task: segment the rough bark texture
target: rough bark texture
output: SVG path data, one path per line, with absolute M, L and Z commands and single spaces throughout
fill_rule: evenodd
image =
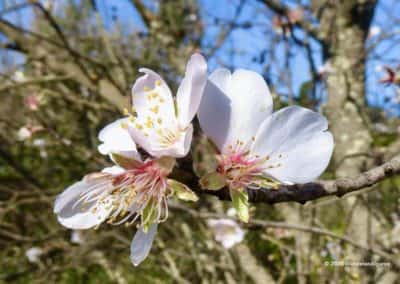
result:
M 292 201 L 304 204 L 309 201 L 329 196 L 334 196 L 341 197 L 346 194 L 364 189 L 377 183 L 388 177 L 396 174 L 400 174 L 400 155 L 398 155 L 389 161 L 379 166 L 355 176 L 351 177 L 341 178 L 334 180 L 328 180 L 308 183 L 304 184 L 282 185 L 276 189 L 260 188 L 262 189 L 248 189 L 249 201 L 255 203 L 265 203 L 272 204 Z M 222 190 L 216 191 L 207 190 L 198 192 L 215 195 L 222 200 L 230 200 L 230 196 L 227 188 Z M 195 184 L 191 187 L 195 188 Z

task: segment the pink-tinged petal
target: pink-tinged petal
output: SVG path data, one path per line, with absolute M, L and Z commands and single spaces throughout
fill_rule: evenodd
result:
M 178 89 L 177 94 L 177 100 L 178 118 L 179 126 L 183 128 L 188 126 L 192 120 L 198 110 L 201 99 L 207 80 L 207 64 L 203 56 L 195 52 L 191 57 L 187 64 L 186 69 L 185 76 L 182 81 Z
M 266 175 L 285 183 L 304 183 L 312 181 L 322 174 L 328 165 L 333 151 L 334 144 L 332 134 L 327 131 L 328 127 L 328 123 L 324 116 L 310 110 L 301 107 L 294 106 L 281 109 L 263 122 L 256 136 L 254 144 L 250 154 L 269 158 L 265 163 L 266 168 L 264 172 Z
M 145 233 L 140 227 L 137 231 L 131 244 L 131 249 L 130 258 L 134 266 L 138 266 L 148 255 L 152 246 L 153 241 L 156 233 L 158 224 L 156 223 L 152 225 L 151 226 L 147 233 Z
M 272 99 L 267 85 L 262 77 L 257 73 L 252 71 L 239 69 L 232 74 L 226 69 L 216 69 L 209 77 L 203 96 L 199 111 L 199 118 L 201 127 L 208 137 L 210 137 L 223 153 L 229 151 L 233 148 L 246 148 L 251 144 L 259 126 L 272 112 Z
M 99 133 L 98 139 L 103 143 L 98 146 L 99 152 L 104 155 L 118 154 L 130 159 L 141 161 L 140 155 L 137 151 L 135 143 L 130 136 L 126 128 L 123 127 L 123 125 L 127 126 L 129 123 L 128 117 L 123 119 L 120 119 L 114 122 L 109 124 L 102 129 Z
M 57 216 L 58 221 L 64 226 L 71 229 L 87 229 L 95 226 L 103 222 L 109 215 L 111 211 L 111 206 L 108 206 L 107 197 L 101 205 L 97 204 L 97 199 L 86 202 L 80 200 L 84 195 L 92 193 L 96 195 L 100 198 L 108 190 L 112 188 L 111 179 L 107 174 L 95 174 L 99 177 L 90 178 L 86 177 L 82 180 L 70 186 L 56 198 L 54 206 L 54 212 Z

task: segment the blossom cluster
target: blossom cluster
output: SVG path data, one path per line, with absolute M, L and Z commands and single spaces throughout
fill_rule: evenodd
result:
M 280 184 L 305 183 L 315 179 L 327 168 L 333 149 L 333 138 L 328 130 L 328 121 L 320 114 L 298 106 L 290 106 L 273 113 L 272 97 L 262 76 L 252 71 L 240 69 L 233 73 L 223 68 L 217 69 L 208 76 L 206 60 L 198 53 L 192 55 L 187 64 L 185 73 L 175 97 L 161 76 L 147 68 L 138 69 L 143 75 L 137 79 L 132 88 L 132 108 L 123 112 L 125 116 L 103 128 L 99 134 L 100 145 L 98 149 L 101 154 L 108 155 L 115 165 L 99 172 L 86 175 L 83 179 L 70 186 L 55 199 L 54 212 L 62 225 L 73 230 L 79 230 L 97 227 L 102 223 L 136 225 L 137 231 L 131 244 L 131 260 L 134 265 L 141 263 L 148 255 L 159 224 L 168 218 L 168 200 L 172 197 L 187 201 L 197 201 L 198 197 L 188 186 L 170 177 L 178 159 L 187 155 L 190 149 L 193 133 L 193 120 L 197 114 L 201 129 L 217 149 L 216 159 L 218 163 L 214 170 L 200 178 L 199 183 L 204 189 L 213 190 L 229 188 L 232 204 L 241 220 L 247 222 L 249 217 L 247 188 L 276 187 Z M 209 226 L 216 228 L 218 222 L 211 220 Z M 238 240 L 245 235 L 238 229 L 234 230 L 240 233 Z M 236 239 L 225 246 L 229 247 L 235 243 Z M 233 226 L 228 221 L 224 226 Z

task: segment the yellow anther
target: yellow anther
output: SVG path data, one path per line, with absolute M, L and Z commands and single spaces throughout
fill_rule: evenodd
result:
M 140 124 L 136 124 L 136 128 L 139 130 L 142 130 L 143 128 L 144 127 Z
M 151 118 L 149 117 L 148 116 L 145 124 L 145 126 L 148 128 L 152 128 L 153 126 L 153 122 Z
M 135 117 L 131 115 L 130 117 L 129 115 L 129 120 L 130 122 L 134 122 L 136 118 Z
M 162 84 L 161 80 L 157 80 L 156 83 L 157 86 L 161 86 Z
M 148 86 L 144 86 L 143 90 L 146 91 L 146 92 L 151 90 Z
M 124 115 L 129 115 L 129 110 L 126 108 L 124 108 L 123 111 Z
M 126 129 L 128 128 L 128 126 L 126 122 L 121 122 L 121 128 Z
M 164 103 L 166 101 L 162 98 L 161 97 L 159 101 L 161 102 L 159 103 Z
M 156 114 L 159 112 L 159 106 L 157 105 L 152 108 L 150 108 L 150 112 L 151 111 Z
M 158 118 L 157 121 L 159 124 L 162 124 L 162 119 L 160 118 Z

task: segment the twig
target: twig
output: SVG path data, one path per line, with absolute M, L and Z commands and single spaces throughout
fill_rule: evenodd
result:
M 397 155 L 389 161 L 381 165 L 360 174 L 360 175 L 350 178 L 341 178 L 334 180 L 319 181 L 302 184 L 286 185 L 280 185 L 278 189 L 263 188 L 257 189 L 248 189 L 249 201 L 255 203 L 266 203 L 270 204 L 293 201 L 303 204 L 309 201 L 329 196 L 334 196 L 341 197 L 346 194 L 364 189 L 377 183 L 391 176 L 400 174 L 400 155 Z M 214 195 L 223 200 L 230 200 L 229 190 L 225 188 L 218 191 L 204 190 L 206 191 L 197 190 L 198 193 L 205 193 Z
M 372 247 L 368 247 L 363 245 L 358 242 L 353 240 L 346 236 L 342 236 L 321 228 L 304 226 L 295 224 L 291 224 L 283 222 L 267 221 L 255 219 L 250 219 L 248 225 L 254 227 L 279 228 L 299 231 L 321 235 L 333 238 L 349 244 L 357 248 L 368 251 L 380 256 L 385 259 L 389 261 L 399 269 L 400 269 L 400 265 L 393 256 L 379 249 Z M 190 214 L 192 217 L 203 218 L 218 218 L 231 219 L 235 221 L 240 222 L 239 218 L 234 218 L 227 216 L 223 214 L 219 214 L 204 212 L 200 212 L 187 207 L 180 204 L 172 203 L 168 205 L 169 207 L 180 210 Z

